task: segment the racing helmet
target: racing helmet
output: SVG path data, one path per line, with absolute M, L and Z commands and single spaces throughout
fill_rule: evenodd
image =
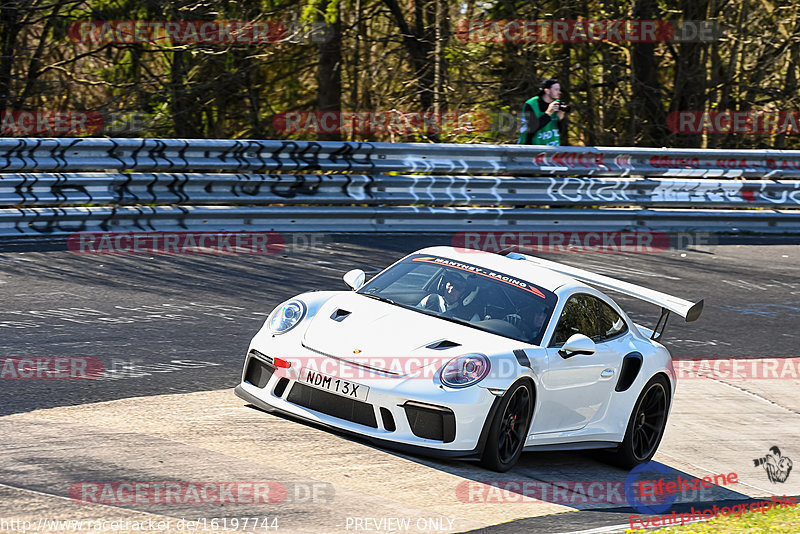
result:
M 460 299 L 461 306 L 467 306 L 473 302 L 479 292 L 479 288 L 476 282 L 477 275 L 464 276 L 459 273 L 452 271 L 446 271 L 442 275 L 437 286 L 437 293 L 443 296 L 446 292 L 446 285 L 449 283 L 454 286 L 461 288 L 462 292 Z

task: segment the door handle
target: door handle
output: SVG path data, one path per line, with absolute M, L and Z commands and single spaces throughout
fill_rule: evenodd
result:
M 615 373 L 614 369 L 608 368 L 604 369 L 601 373 L 601 377 L 606 378 L 612 377 Z

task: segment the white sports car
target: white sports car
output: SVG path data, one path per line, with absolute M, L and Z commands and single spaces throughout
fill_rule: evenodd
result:
M 660 443 L 677 383 L 669 351 L 658 342 L 670 311 L 692 322 L 702 312 L 702 301 L 692 303 L 663 293 L 551 261 L 515 253 L 504 255 L 444 247 L 422 249 L 399 260 L 367 282 L 364 271 L 354 269 L 343 276 L 353 291 L 320 291 L 301 294 L 277 307 L 251 342 L 236 395 L 259 408 L 280 412 L 360 436 L 390 448 L 436 456 L 479 459 L 490 470 L 505 471 L 513 467 L 524 450 L 608 449 L 615 462 L 628 468 L 651 459 Z M 614 290 L 660 306 L 662 313 L 653 331 L 635 324 L 615 302 L 592 286 Z

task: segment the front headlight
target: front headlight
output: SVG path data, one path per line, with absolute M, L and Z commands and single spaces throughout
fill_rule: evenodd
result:
M 442 368 L 440 377 L 442 382 L 446 385 L 455 388 L 461 388 L 473 385 L 486 377 L 490 370 L 490 362 L 485 355 L 474 353 L 460 356 L 451 360 Z
M 280 305 L 273 311 L 268 320 L 268 327 L 271 332 L 275 334 L 281 334 L 290 330 L 302 320 L 306 312 L 306 306 L 301 300 L 291 300 Z

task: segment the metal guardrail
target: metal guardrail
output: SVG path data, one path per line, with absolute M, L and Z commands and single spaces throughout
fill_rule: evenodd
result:
M 17 174 L 0 175 L 0 203 L 4 205 L 27 206 L 77 206 L 91 204 L 130 205 L 239 205 L 292 203 L 319 205 L 401 205 L 468 206 L 582 205 L 668 207 L 800 207 L 800 180 L 737 180 L 567 177 L 507 177 L 421 175 L 285 174 L 158 173 L 97 173 Z
M 9 236 L 67 235 L 79 232 L 232 232 L 236 231 L 313 232 L 429 232 L 502 231 L 516 232 L 536 230 L 579 231 L 631 231 L 734 232 L 744 231 L 775 233 L 795 232 L 800 226 L 800 211 L 762 210 L 737 211 L 725 210 L 653 210 L 628 208 L 597 210 L 552 208 L 536 209 L 406 207 L 300 206 L 295 207 L 227 206 L 206 207 L 155 206 L 149 207 L 22 208 L 14 212 L 0 210 L 0 235 Z
M 78 139 L 54 139 L 14 138 L 0 140 L 0 172 L 21 171 L 125 170 L 177 172 L 184 171 L 237 171 L 302 172 L 317 171 L 373 174 L 389 172 L 437 174 L 478 174 L 524 176 L 541 174 L 555 175 L 625 176 L 632 175 L 709 178 L 800 178 L 800 151 L 671 149 L 589 147 L 540 147 L 512 145 L 317 142 L 307 141 L 280 141 L 82 138 Z
M 229 231 L 233 230 L 416 231 L 519 228 L 600 229 L 638 229 L 724 231 L 794 232 L 800 230 L 800 211 L 786 210 L 800 206 L 800 151 L 663 149 L 481 145 L 160 139 L 26 139 L 0 139 L 0 236 L 55 235 L 84 231 Z

